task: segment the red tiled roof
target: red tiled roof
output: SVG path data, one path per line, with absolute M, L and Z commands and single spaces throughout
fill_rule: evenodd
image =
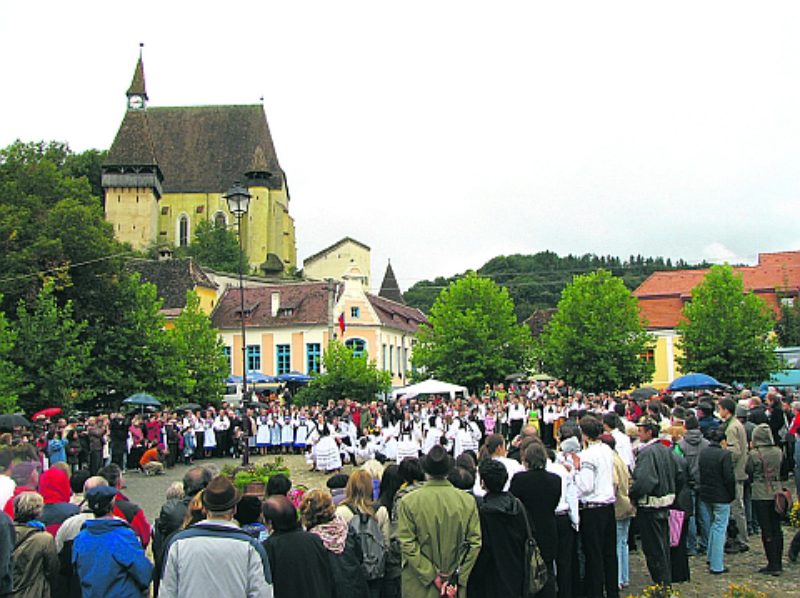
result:
M 425 315 L 418 309 L 375 295 L 367 294 L 367 298 L 384 326 L 390 327 L 411 333 L 415 333 L 421 324 L 428 323 Z
M 649 276 L 633 293 L 638 298 L 643 319 L 647 320 L 649 328 L 673 328 L 678 324 L 682 316 L 681 312 L 685 302 L 691 299 L 692 289 L 703 281 L 708 269 L 692 270 L 658 271 Z M 742 266 L 734 267 L 735 271 L 741 274 L 745 291 L 753 291 L 765 298 L 773 309 L 779 309 L 775 291 L 783 291 L 796 294 L 800 288 L 800 251 L 781 252 L 760 254 L 757 266 Z
M 298 325 L 328 325 L 328 309 L 327 282 L 320 283 L 303 283 L 276 285 L 250 288 L 244 288 L 245 322 L 247 327 L 268 328 Z M 212 315 L 212 323 L 219 329 L 237 329 L 241 326 L 240 313 L 240 296 L 238 288 L 230 288 L 223 295 Z M 274 318 L 272 315 L 272 293 L 280 293 L 280 311 Z

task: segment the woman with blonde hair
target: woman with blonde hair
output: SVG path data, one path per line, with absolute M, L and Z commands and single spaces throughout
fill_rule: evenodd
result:
M 337 595 L 358 598 L 366 598 L 371 594 L 361 565 L 363 555 L 355 534 L 349 533 L 348 523 L 335 515 L 335 507 L 331 494 L 321 489 L 313 489 L 306 494 L 299 508 L 302 523 L 307 531 L 316 535 L 320 538 L 328 554 Z
M 373 494 L 373 477 L 363 469 L 354 471 L 349 477 L 345 491 L 345 497 L 336 509 L 335 514 L 349 524 L 358 514 L 359 520 L 358 526 L 363 530 L 370 522 L 365 517 L 374 520 L 380 529 L 383 542 L 384 554 L 389 544 L 390 526 L 389 513 L 385 506 L 380 506 L 376 512 L 374 507 Z M 383 581 L 383 576 L 367 580 L 372 598 L 376 598 L 380 595 L 380 591 Z
M 202 501 L 202 498 L 204 491 L 200 490 L 191 500 L 187 507 L 187 512 L 181 529 L 185 529 L 196 523 L 205 519 L 205 513 Z

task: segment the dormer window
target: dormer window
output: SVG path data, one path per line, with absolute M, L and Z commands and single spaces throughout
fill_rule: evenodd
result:
M 294 313 L 294 308 L 290 307 L 283 307 L 278 309 L 278 317 L 291 317 Z
M 351 318 L 356 319 L 360 318 L 360 307 L 351 307 Z

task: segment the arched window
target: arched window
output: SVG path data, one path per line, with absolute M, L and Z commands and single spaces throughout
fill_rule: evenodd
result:
M 366 342 L 362 339 L 355 338 L 353 339 L 349 339 L 345 342 L 345 346 L 351 350 L 354 356 L 359 357 L 366 354 Z
M 223 211 L 218 211 L 214 217 L 214 225 L 219 228 L 223 228 L 227 227 L 227 220 L 225 215 Z
M 184 214 L 180 216 L 178 223 L 178 246 L 183 247 L 187 247 L 189 244 L 189 219 L 187 215 Z

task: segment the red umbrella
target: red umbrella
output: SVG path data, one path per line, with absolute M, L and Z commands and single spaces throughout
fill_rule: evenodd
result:
M 36 413 L 32 416 L 32 419 L 36 419 L 42 417 L 50 418 L 54 416 L 62 413 L 62 409 L 57 407 L 50 407 L 52 408 L 47 408 L 40 411 Z

